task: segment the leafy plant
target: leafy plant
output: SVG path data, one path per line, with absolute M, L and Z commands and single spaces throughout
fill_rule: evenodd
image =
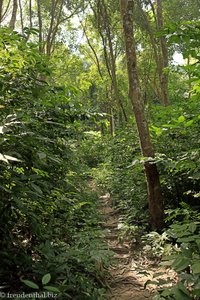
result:
M 1 258 L 0 277 L 1 283 L 10 291 L 19 291 L 24 288 L 23 283 L 29 288 L 45 290 L 52 292 L 60 292 L 61 299 L 91 299 L 97 297 L 103 297 L 104 291 L 102 282 L 104 274 L 104 265 L 108 264 L 109 253 L 104 243 L 99 241 L 101 234 L 100 225 L 101 219 L 97 210 L 96 195 L 88 186 L 88 178 L 89 170 L 87 162 L 83 161 L 83 154 L 79 144 L 86 138 L 83 130 L 87 129 L 88 114 L 76 100 L 76 87 L 71 86 L 61 87 L 53 86 L 52 79 L 53 69 L 48 57 L 38 51 L 38 45 L 27 41 L 21 35 L 6 28 L 1 28 L 0 43 L 0 54 L 1 66 L 0 75 L 1 95 L 0 100 L 2 113 L 0 118 L 1 126 L 1 156 L 0 195 L 2 200 L 0 206 L 0 232 L 1 236 L 0 249 Z M 20 278 L 35 278 L 28 281 Z
M 168 234 L 165 232 L 164 231 L 161 235 L 157 232 L 150 232 L 142 237 L 142 240 L 144 245 L 143 249 L 145 253 L 149 256 L 160 258 L 164 255 L 169 255 L 173 250 L 173 248 L 169 241 L 170 240 Z
M 164 265 L 168 265 L 175 270 L 178 275 L 178 283 L 173 286 L 160 291 L 160 295 L 155 297 L 155 299 L 198 299 L 200 295 L 199 293 L 200 271 L 200 266 L 199 262 L 200 256 L 200 252 L 199 243 L 200 239 L 199 230 L 200 226 L 198 213 L 194 220 L 190 220 L 186 219 L 175 223 L 170 226 L 166 233 L 167 233 L 168 237 L 174 240 L 176 244 L 176 247 L 173 247 L 171 255 L 163 257 Z M 175 213 L 177 219 L 180 215 Z

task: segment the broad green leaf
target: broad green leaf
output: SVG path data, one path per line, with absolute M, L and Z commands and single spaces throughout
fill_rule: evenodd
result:
M 41 195 L 43 195 L 43 193 L 40 187 L 37 185 L 33 183 L 31 183 L 31 185 L 36 192 Z
M 189 259 L 185 257 L 179 257 L 173 262 L 172 266 L 175 270 L 176 271 L 178 272 L 183 270 L 187 268 L 190 264 L 190 259 Z
M 200 274 L 200 261 L 194 261 L 196 262 L 192 263 L 191 267 L 194 274 Z
M 187 289 L 186 288 L 183 283 L 179 282 L 177 285 L 177 286 L 179 289 L 180 290 L 187 295 L 190 296 L 190 295 Z
M 60 293 L 60 290 L 58 288 L 51 286 L 44 286 L 43 288 L 51 292 Z
M 188 229 L 193 233 L 196 231 L 197 227 L 198 226 L 194 223 L 190 223 Z
M 27 286 L 34 289 L 39 289 L 39 286 L 33 282 L 28 280 L 23 280 L 21 279 L 22 282 Z
M 38 152 L 38 154 L 37 152 L 38 156 L 41 160 L 46 159 L 46 153 L 42 152 Z
M 51 274 L 49 273 L 47 274 L 45 274 L 42 278 L 42 284 L 45 285 L 48 283 L 49 283 L 49 282 L 51 279 Z
M 193 236 L 181 237 L 177 239 L 177 242 L 184 243 L 192 242 L 196 240 L 196 238 L 200 237 L 197 235 L 191 235 Z
M 195 122 L 192 120 L 188 121 L 183 125 L 186 127 L 192 126 L 191 125 Z
M 177 123 L 181 123 L 185 121 L 185 117 L 184 116 L 180 116 L 177 121 L 179 122 Z
M 163 130 L 162 132 L 162 129 L 153 125 L 152 124 L 151 129 L 157 134 L 155 135 L 159 135 L 158 136 L 162 134 Z
M 174 290 L 175 299 L 178 300 L 192 300 L 192 296 L 191 298 L 189 295 L 182 291 L 183 290 L 178 288 L 180 287 L 176 287 Z
M 176 44 L 180 43 L 180 39 L 181 40 L 179 36 L 175 35 L 171 35 L 173 36 L 170 36 L 170 42 L 173 43 L 178 43 Z
M 200 237 L 194 241 L 196 242 L 196 243 L 198 247 L 199 252 L 200 250 Z

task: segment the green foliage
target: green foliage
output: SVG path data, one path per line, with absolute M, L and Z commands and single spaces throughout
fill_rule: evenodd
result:
M 82 150 L 80 144 L 85 138 L 83 131 L 88 126 L 87 122 L 92 115 L 90 123 L 94 122 L 93 115 L 81 109 L 81 104 L 76 101 L 76 87 L 70 86 L 62 87 L 54 86 L 49 78 L 53 73 L 49 58 L 39 53 L 35 44 L 28 42 L 20 35 L 7 29 L 1 28 L 0 43 L 0 57 L 1 63 L 0 78 L 1 96 L 0 94 L 1 124 L 1 132 L 0 141 L 1 145 L 0 206 L 0 233 L 1 237 L 0 248 L 1 261 L 0 274 L 1 283 L 10 291 L 17 291 L 22 290 L 22 281 L 28 288 L 39 289 L 43 288 L 54 293 L 59 290 L 61 299 L 101 299 L 105 291 L 100 288 L 104 275 L 104 265 L 108 265 L 110 256 L 106 246 L 100 239 L 102 233 L 100 229 L 101 220 L 97 210 L 96 193 L 89 190 L 87 181 L 89 170 L 87 165 L 83 160 Z
M 132 165 L 133 158 L 140 158 L 140 151 L 137 138 L 135 136 L 135 129 L 133 124 L 127 124 L 126 129 L 118 129 L 113 139 L 109 140 L 104 139 L 107 146 L 104 152 L 105 162 L 104 164 L 100 164 L 97 168 L 93 170 L 93 173 L 97 179 L 97 184 L 104 188 L 104 190 L 110 192 L 113 198 L 113 205 L 119 208 L 124 215 L 125 222 L 124 223 L 125 226 L 135 225 L 143 228 L 148 226 L 147 198 L 146 191 L 146 187 L 143 170 L 143 166 L 139 164 Z
M 164 255 L 169 255 L 172 251 L 172 247 L 170 243 L 167 241 L 169 241 L 169 237 L 167 233 L 165 232 L 164 231 L 161 235 L 157 232 L 150 232 L 142 237 L 142 240 L 144 245 L 143 249 L 145 253 L 149 256 L 160 258 Z
M 199 182 L 200 178 L 199 161 L 199 114 L 198 110 L 199 104 L 191 100 L 190 102 L 184 103 L 177 109 L 176 105 L 172 105 L 168 108 L 156 107 L 152 109 L 153 124 L 151 127 L 151 133 L 156 152 L 156 156 L 154 160 L 158 165 L 160 171 L 166 206 L 167 209 L 170 205 L 178 207 L 176 206 L 184 200 L 193 205 L 198 205 Z
M 80 150 L 82 154 L 82 157 L 84 161 L 89 167 L 93 168 L 97 166 L 100 163 L 104 161 L 104 159 L 103 155 L 105 146 L 103 140 L 99 131 L 85 131 L 84 134 L 84 138 L 80 146 L 81 148 Z
M 169 266 L 175 270 L 178 275 L 178 280 L 177 284 L 171 287 L 165 288 L 160 290 L 159 295 L 157 295 L 152 299 L 199 299 L 199 292 L 200 270 L 199 266 L 200 250 L 199 244 L 200 238 L 199 231 L 200 227 L 199 218 L 199 212 L 192 211 L 189 207 L 184 204 L 181 205 L 183 206 L 182 210 L 178 209 L 168 212 L 170 218 L 174 223 L 170 225 L 164 234 L 168 237 L 168 241 L 173 241 L 173 246 L 171 246 L 171 253 L 163 255 L 163 264 Z
M 34 28 L 24 28 L 23 36 L 6 28 L 0 28 L 0 146 L 0 253 L 1 257 L 0 280 L 6 290 L 18 291 L 24 288 L 28 293 L 31 289 L 41 292 L 45 290 L 59 294 L 60 299 L 104 299 L 104 267 L 109 265 L 110 253 L 102 240 L 101 219 L 99 215 L 96 192 L 92 192 L 89 186 L 95 183 L 98 191 L 110 193 L 115 206 L 119 208 L 123 216 L 120 225 L 123 233 L 120 238 L 129 235 L 137 241 L 148 227 L 148 215 L 147 194 L 143 168 L 145 158 L 141 157 L 135 124 L 131 117 L 131 109 L 127 94 L 127 80 L 123 55 L 123 46 L 119 24 L 119 3 L 107 2 L 108 21 L 111 31 L 119 96 L 130 122 L 124 122 L 115 98 L 112 79 L 105 64 L 106 52 L 108 47 L 105 28 L 98 24 L 98 19 L 92 15 L 90 9 L 85 22 L 87 34 L 93 49 L 86 44 L 76 45 L 71 39 L 69 48 L 66 47 L 66 30 L 64 24 L 56 43 L 52 46 L 52 56 L 48 57 L 38 51 L 38 45 L 30 41 L 35 40 L 39 31 Z M 175 49 L 181 52 L 187 61 L 187 65 L 181 67 L 165 68 L 170 80 L 169 91 L 172 105 L 165 107 L 158 106 L 159 91 L 155 58 L 148 37 L 143 31 L 146 23 L 141 24 L 141 15 L 136 16 L 136 27 L 140 24 L 141 31 L 136 29 L 136 41 L 138 48 L 138 66 L 142 94 L 151 126 L 151 135 L 156 154 L 154 158 L 149 158 L 149 163 L 157 163 L 159 169 L 167 217 L 165 223 L 171 227 L 168 231 L 160 234 L 153 232 L 145 236 L 146 250 L 157 257 L 173 252 L 173 256 L 167 260 L 180 276 L 179 284 L 164 291 L 154 299 L 199 299 L 199 280 L 199 214 L 189 206 L 199 209 L 200 160 L 199 153 L 200 120 L 199 109 L 200 82 L 199 55 L 199 21 L 188 21 L 196 18 L 196 12 L 188 10 L 189 4 L 185 2 L 178 13 L 182 20 L 178 23 L 172 7 L 177 7 L 177 1 L 166 1 L 163 5 L 165 22 L 169 27 L 155 35 L 155 42 L 160 34 L 166 34 L 171 57 Z M 42 3 L 43 35 L 47 34 L 51 13 L 49 3 Z M 146 6 L 147 16 L 154 32 L 155 24 L 150 7 Z M 113 115 L 115 131 L 114 137 L 108 136 L 111 114 Z M 82 0 L 67 6 L 71 10 L 75 5 L 79 12 L 83 5 Z M 60 21 L 67 16 L 61 9 Z M 107 52 L 107 64 L 111 63 L 110 53 Z M 58 27 L 54 28 L 56 33 L 61 23 L 57 20 Z M 91 2 L 96 14 L 98 8 Z M 55 13 L 58 18 L 58 6 Z M 102 29 L 102 37 L 98 34 Z M 189 275 L 184 269 L 190 270 Z M 188 12 L 183 17 L 183 11 Z

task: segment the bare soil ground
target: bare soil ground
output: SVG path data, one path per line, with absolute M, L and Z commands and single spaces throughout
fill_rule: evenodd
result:
M 170 270 L 163 270 L 163 268 L 160 268 L 156 262 L 148 259 L 140 252 L 131 248 L 131 241 L 125 238 L 123 241 L 119 241 L 120 230 L 119 225 L 120 214 L 112 208 L 110 196 L 111 195 L 107 194 L 100 197 L 100 200 L 102 205 L 101 212 L 105 217 L 105 221 L 103 225 L 107 232 L 106 237 L 109 249 L 114 252 L 114 257 L 116 260 L 116 264 L 110 268 L 109 273 L 110 273 L 110 277 L 108 281 L 109 288 L 107 294 L 107 299 L 112 300 L 139 300 L 152 299 L 153 295 L 155 291 L 156 287 L 155 285 L 148 285 L 145 289 L 145 284 L 148 280 L 152 280 L 155 273 L 163 272 L 165 277 L 171 277 Z

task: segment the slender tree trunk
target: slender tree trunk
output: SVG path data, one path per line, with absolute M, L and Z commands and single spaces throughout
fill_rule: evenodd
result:
M 9 27 L 10 29 L 14 30 L 16 21 L 18 6 L 18 0 L 13 0 L 13 4 L 12 15 L 10 20 Z
M 192 86 L 191 79 L 191 75 L 190 71 L 189 71 L 188 72 L 188 82 L 189 96 L 189 100 L 191 98 Z M 187 66 L 190 66 L 190 56 L 188 56 L 187 61 Z M 191 69 L 188 68 L 188 70 L 189 70 Z
M 24 27 L 23 16 L 23 12 L 21 0 L 19 0 L 19 5 L 20 13 L 21 27 L 23 33 L 24 31 Z
M 127 116 L 122 102 L 119 93 L 118 84 L 117 80 L 116 69 L 116 61 L 114 53 L 112 40 L 110 26 L 107 10 L 104 0 L 102 0 L 103 10 L 103 16 L 105 27 L 107 34 L 109 50 L 110 54 L 110 58 L 111 62 L 110 64 L 111 68 L 112 80 L 113 89 L 117 104 L 120 111 L 120 107 L 121 108 L 124 118 L 125 122 L 127 122 Z
M 51 37 L 53 29 L 54 22 L 55 18 L 56 2 L 55 0 L 51 0 L 51 19 L 49 28 L 46 42 L 47 44 L 47 55 L 50 55 L 51 51 L 51 46 L 50 48 L 51 42 Z
M 9 9 L 11 1 L 12 0 L 8 0 L 7 4 L 4 10 L 4 1 L 2 0 L 0 0 L 0 11 L 1 9 L 0 14 L 0 26 L 3 20 L 4 20 L 7 15 L 7 13 Z
M 39 31 L 39 50 L 42 54 L 43 50 L 43 47 L 42 42 L 43 44 L 42 33 L 42 20 L 41 9 L 41 5 L 40 0 L 37 0 L 37 13 L 38 17 Z
M 114 52 L 112 38 L 110 26 L 110 22 L 108 14 L 106 5 L 104 0 L 98 0 L 97 3 L 97 13 L 94 12 L 96 11 L 92 8 L 97 20 L 99 33 L 102 40 L 103 45 L 104 55 L 106 65 L 108 73 L 111 79 L 112 85 L 113 94 L 116 102 L 118 113 L 118 115 L 120 110 L 121 110 L 123 114 L 126 123 L 128 119 L 122 101 L 120 97 L 118 86 L 116 71 L 116 58 Z
M 50 56 L 53 51 L 53 46 L 55 42 L 57 32 L 58 32 L 59 25 L 62 23 L 61 18 L 62 12 L 63 10 L 64 0 L 62 0 L 59 8 L 59 12 L 57 16 L 55 17 L 56 21 L 56 22 L 55 26 L 52 27 L 52 31 L 51 35 L 49 49 L 49 53 L 48 53 Z M 59 1 L 57 1 L 55 5 L 55 7 L 56 7 Z M 68 19 L 67 17 L 66 19 Z
M 94 55 L 95 59 L 95 63 L 97 67 L 99 74 L 102 80 L 103 78 L 103 77 L 100 65 L 99 59 L 94 47 L 93 46 L 91 43 L 87 33 L 86 26 L 87 25 L 85 25 L 80 21 L 82 20 L 79 20 L 80 22 L 84 33 L 88 44 Z
M 126 49 L 127 68 L 129 81 L 129 96 L 131 100 L 132 106 L 136 121 L 140 142 L 141 151 L 143 156 L 147 158 L 150 157 L 154 157 L 153 147 L 151 142 L 149 130 L 145 114 L 144 105 L 141 95 L 139 84 L 137 71 L 136 52 L 135 42 L 133 32 L 133 16 L 134 0 L 120 0 L 121 6 L 121 11 L 124 33 Z M 163 215 L 164 217 L 163 206 L 163 201 L 159 177 L 159 175 L 156 164 L 145 162 L 144 166 L 147 183 L 148 195 L 148 200 L 149 210 L 151 218 L 151 224 L 153 228 L 159 230 L 164 227 Z
M 168 95 L 168 74 L 163 70 L 168 67 L 168 51 L 165 37 L 160 37 L 159 40 L 159 44 L 157 41 L 154 35 L 154 31 L 152 28 L 149 20 L 147 14 L 142 7 L 141 2 L 141 0 L 137 0 L 137 3 L 143 18 L 145 28 L 149 36 L 150 40 L 153 50 L 156 64 L 157 68 L 157 72 L 160 86 L 160 91 L 159 96 L 161 103 L 165 106 L 169 105 L 170 103 Z M 162 7 L 162 3 L 161 0 L 157 0 L 157 15 L 154 9 L 154 7 L 151 1 L 149 1 L 153 14 L 156 26 L 156 30 L 161 30 L 163 27 Z
M 0 0 L 0 25 L 1 25 L 3 14 L 3 0 Z
M 161 86 L 162 101 L 164 106 L 168 106 L 170 103 L 168 93 L 168 72 L 167 74 L 166 68 L 168 68 L 168 50 L 166 42 L 166 38 L 163 36 L 161 36 L 160 39 L 161 54 L 160 57 L 160 67 L 159 74 Z M 162 4 L 162 0 L 157 0 L 157 24 L 158 30 L 162 30 L 163 28 L 163 17 Z
M 30 28 L 34 27 L 33 26 L 32 19 L 32 0 L 29 0 L 29 20 Z
M 114 136 L 115 132 L 115 127 L 114 116 L 112 107 L 110 107 L 110 133 L 112 137 Z

